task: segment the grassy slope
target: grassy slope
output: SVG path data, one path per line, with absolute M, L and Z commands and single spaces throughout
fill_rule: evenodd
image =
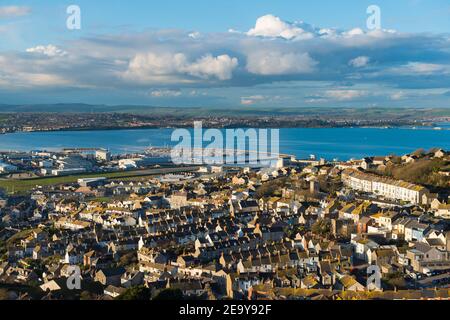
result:
M 439 174 L 439 171 L 447 171 L 450 167 L 450 162 L 442 159 L 421 159 L 416 162 L 403 165 L 398 165 L 388 168 L 386 173 L 397 179 L 423 185 L 433 186 L 443 188 L 450 188 L 450 179 Z
M 15 192 L 13 193 L 28 191 L 39 185 L 40 186 L 49 186 L 54 185 L 74 183 L 81 178 L 85 178 L 104 177 L 110 179 L 120 179 L 124 180 L 137 179 L 141 179 L 159 174 L 184 171 L 190 171 L 194 168 L 186 167 L 188 168 L 167 168 L 144 170 L 129 171 L 108 173 L 84 174 L 57 177 L 39 178 L 19 180 L 0 180 L 0 187 L 10 193 Z

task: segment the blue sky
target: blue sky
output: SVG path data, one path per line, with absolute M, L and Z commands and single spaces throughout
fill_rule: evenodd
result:
M 339 1 L 259 0 L 237 0 L 219 1 L 207 0 L 123 1 L 119 0 L 95 1 L 25 0 L 21 1 L 1 0 L 0 5 L 0 103 L 44 103 L 75 102 L 117 104 L 142 104 L 168 106 L 243 106 L 247 107 L 376 106 L 449 107 L 450 89 L 450 0 L 380 0 L 376 1 L 354 0 Z M 81 9 L 82 30 L 67 30 L 66 25 L 66 7 L 76 3 Z M 367 6 L 377 4 L 381 10 L 381 30 L 366 30 Z

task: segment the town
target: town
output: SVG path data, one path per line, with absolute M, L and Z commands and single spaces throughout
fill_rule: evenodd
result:
M 221 165 L 172 165 L 164 149 L 152 149 L 140 154 L 114 156 L 106 149 L 64 149 L 58 151 L 4 152 L 0 156 L 0 299 L 23 300 L 81 299 L 86 300 L 134 299 L 271 300 L 424 299 L 450 299 L 450 152 L 441 149 L 421 150 L 402 156 L 387 155 L 346 161 L 330 161 L 313 156 L 309 159 L 297 159 L 293 156 L 283 156 L 270 167 Z M 73 270 L 79 270 L 80 287 L 72 289 Z M 373 276 L 380 281 L 369 281 Z
M 439 116 L 440 109 L 434 110 L 429 110 L 424 114 L 415 110 L 404 109 L 392 111 L 392 114 L 387 114 L 384 109 L 381 116 L 377 113 L 378 108 L 364 113 L 357 109 L 350 109 L 336 113 L 327 109 L 308 110 L 303 113 L 293 110 L 289 110 L 285 113 L 278 114 L 273 111 L 266 113 L 255 111 L 240 114 L 234 110 L 212 113 L 215 110 L 163 108 L 149 108 L 136 111 L 124 112 L 99 112 L 98 106 L 84 106 L 86 112 L 71 112 L 67 106 L 54 106 L 47 112 L 33 112 L 28 110 L 11 112 L 4 106 L 0 105 L 0 134 L 19 132 L 25 132 L 81 130 L 99 130 L 149 128 L 190 128 L 193 121 L 202 121 L 207 128 L 317 128 L 344 127 L 396 127 L 403 126 L 426 127 L 436 127 L 436 123 L 448 121 L 449 116 Z M 94 112 L 88 112 L 90 107 Z M 445 115 L 448 115 L 447 111 L 443 111 Z

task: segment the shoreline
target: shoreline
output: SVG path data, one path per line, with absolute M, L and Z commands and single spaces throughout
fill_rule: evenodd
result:
M 373 126 L 363 125 L 359 126 L 355 125 L 334 125 L 332 126 L 283 126 L 279 127 L 263 126 L 227 126 L 221 127 L 207 126 L 203 126 L 204 129 L 217 129 L 221 130 L 230 129 L 374 129 L 387 130 L 394 129 L 417 130 L 426 130 L 449 131 L 450 128 L 442 128 L 437 126 L 415 125 L 399 125 L 379 126 L 381 125 Z M 0 135 L 23 133 L 37 133 L 41 132 L 45 133 L 56 132 L 74 132 L 97 131 L 116 131 L 139 130 L 143 130 L 184 129 L 192 129 L 194 126 L 183 125 L 179 126 L 147 126 L 125 127 L 117 126 L 119 127 L 105 127 L 67 128 L 60 129 L 38 130 L 20 130 L 8 132 L 0 132 Z

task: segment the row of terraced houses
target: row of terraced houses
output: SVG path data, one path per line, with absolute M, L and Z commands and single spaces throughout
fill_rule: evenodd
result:
M 402 181 L 379 176 L 363 172 L 353 169 L 348 169 L 342 173 L 342 180 L 346 186 L 352 189 L 364 192 L 376 194 L 377 195 L 389 199 L 409 202 L 415 204 L 422 204 L 428 201 L 423 197 L 429 194 L 428 189 L 422 186 Z

